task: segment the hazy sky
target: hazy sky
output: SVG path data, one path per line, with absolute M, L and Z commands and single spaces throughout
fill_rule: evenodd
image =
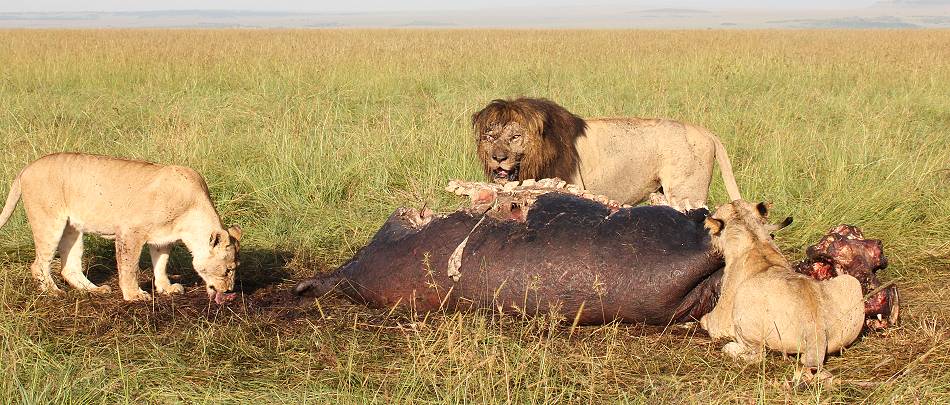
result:
M 867 7 L 877 0 L 767 0 L 753 1 L 731 0 L 688 0 L 684 1 L 662 0 L 637 0 L 633 1 L 599 0 L 588 1 L 574 0 L 550 0 L 546 1 L 530 0 L 442 0 L 411 0 L 397 1 L 375 0 L 352 0 L 348 1 L 332 0 L 136 0 L 0 0 L 0 12 L 102 11 L 184 10 L 213 9 L 268 11 L 353 12 L 442 10 L 449 10 L 516 7 L 521 6 L 554 6 L 624 4 L 632 6 L 641 5 L 645 7 L 720 9 L 732 9 L 736 8 L 751 9 L 776 8 L 791 9 L 845 9 Z

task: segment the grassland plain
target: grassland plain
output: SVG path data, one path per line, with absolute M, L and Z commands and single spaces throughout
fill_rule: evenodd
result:
M 224 308 L 208 306 L 183 248 L 174 253 L 171 271 L 190 287 L 185 296 L 134 304 L 72 292 L 60 299 L 37 294 L 28 269 L 33 257 L 32 241 L 21 209 L 0 233 L 0 403 L 454 403 L 487 402 L 535 403 L 672 402 L 936 403 L 950 401 L 950 151 L 950 31 L 730 31 L 144 30 L 0 31 L 0 129 L 2 194 L 21 166 L 45 154 L 68 149 L 192 166 L 204 174 L 224 220 L 245 227 L 242 304 Z M 851 222 L 883 241 L 892 265 L 882 275 L 902 288 L 903 324 L 884 333 L 869 334 L 826 364 L 841 384 L 789 391 L 782 387 L 795 364 L 774 354 L 760 363 L 740 366 L 720 353 L 721 345 L 694 328 L 652 328 L 636 325 L 570 328 L 547 316 L 529 320 L 490 313 L 421 315 L 370 310 L 332 298 L 299 307 L 284 293 L 294 281 L 339 264 L 362 246 L 396 206 L 405 205 L 455 209 L 460 201 L 440 190 L 449 178 L 480 178 L 469 128 L 469 115 L 493 98 L 520 95 L 546 96 L 585 116 L 618 115 L 667 117 L 698 123 L 720 135 L 729 150 L 741 190 L 748 199 L 773 201 L 777 215 L 794 215 L 796 223 L 777 237 L 792 259 L 832 225 Z M 88 238 L 86 264 L 92 280 L 116 285 L 111 243 Z M 710 196 L 713 205 L 726 199 L 718 179 Z

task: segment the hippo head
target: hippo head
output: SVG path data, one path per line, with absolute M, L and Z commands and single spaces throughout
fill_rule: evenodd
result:
M 859 281 L 866 298 L 865 303 L 866 325 L 869 329 L 881 329 L 897 323 L 899 314 L 899 300 L 896 286 L 883 287 L 876 275 L 877 270 L 887 268 L 887 259 L 883 253 L 882 241 L 865 239 L 860 229 L 850 225 L 840 225 L 833 228 L 817 243 L 807 248 L 806 258 L 794 266 L 797 272 L 822 280 L 843 274 L 851 275 Z

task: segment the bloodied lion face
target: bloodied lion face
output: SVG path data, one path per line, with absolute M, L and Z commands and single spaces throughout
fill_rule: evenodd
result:
M 488 157 L 485 161 L 486 170 L 495 182 L 515 181 L 519 179 L 520 165 L 525 153 L 526 141 L 526 128 L 518 122 L 498 123 L 487 126 L 480 135 L 478 149 L 485 152 Z
M 235 284 L 235 270 L 240 264 L 238 259 L 242 229 L 238 226 L 233 226 L 227 229 L 215 231 L 210 235 L 207 249 L 193 251 L 193 265 L 196 271 L 206 284 L 206 290 L 210 299 L 219 304 L 232 300 L 237 296 L 233 291 Z

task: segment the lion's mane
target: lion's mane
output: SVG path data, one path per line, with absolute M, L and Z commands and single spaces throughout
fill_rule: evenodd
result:
M 519 98 L 510 100 L 499 99 L 493 100 L 484 108 L 473 115 L 472 122 L 476 135 L 476 140 L 489 126 L 497 124 L 504 125 L 514 121 L 526 128 L 525 141 L 525 152 L 520 164 L 519 180 L 558 177 L 565 179 L 570 179 L 577 167 L 579 161 L 574 141 L 584 134 L 587 126 L 585 121 L 554 102 L 541 98 Z M 490 148 L 486 148 L 484 143 L 479 142 L 477 154 L 487 174 L 490 174 L 488 164 L 491 152 Z

